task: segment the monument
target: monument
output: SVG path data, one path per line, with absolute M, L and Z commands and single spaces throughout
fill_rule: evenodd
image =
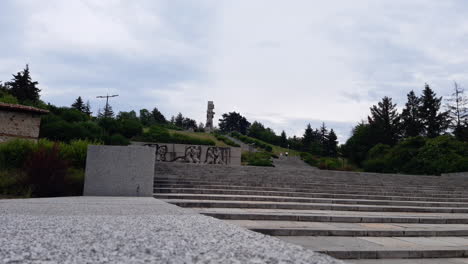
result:
M 213 132 L 213 122 L 214 114 L 215 114 L 213 110 L 214 110 L 214 105 L 213 101 L 208 101 L 207 115 L 207 119 L 205 127 L 205 132 Z

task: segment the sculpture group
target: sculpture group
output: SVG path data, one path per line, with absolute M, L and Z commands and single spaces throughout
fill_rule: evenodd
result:
M 185 147 L 184 155 L 177 156 L 176 154 L 170 153 L 167 145 L 157 144 L 145 144 L 145 146 L 155 147 L 156 161 L 161 162 L 178 162 L 200 164 L 210 164 L 227 165 L 230 163 L 231 153 L 231 149 L 228 147 L 219 147 L 211 146 L 203 147 L 198 145 L 190 145 Z M 206 149 L 204 152 L 205 147 Z

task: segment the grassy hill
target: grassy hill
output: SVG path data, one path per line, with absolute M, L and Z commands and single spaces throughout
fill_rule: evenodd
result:
M 206 139 L 214 141 L 216 144 L 216 146 L 223 147 L 227 147 L 229 146 L 225 143 L 219 140 L 212 134 L 201 132 L 195 132 L 183 131 L 173 130 L 169 130 L 170 135 L 177 134 L 183 135 L 187 136 L 200 139 Z

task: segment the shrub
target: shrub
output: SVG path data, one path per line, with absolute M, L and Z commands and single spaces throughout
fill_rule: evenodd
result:
M 319 169 L 326 170 L 337 170 L 341 168 L 341 165 L 339 160 L 335 158 L 325 158 L 323 157 L 319 159 L 318 164 Z
M 266 152 L 246 152 L 242 153 L 241 158 L 242 162 L 248 164 L 246 165 L 255 166 L 263 166 L 274 167 L 273 162 L 272 164 L 271 154 Z
M 72 166 L 76 168 L 80 168 L 84 169 L 86 162 L 87 150 L 89 145 L 100 145 L 100 142 L 96 142 L 84 140 L 75 140 L 67 144 L 61 144 L 60 147 L 61 156 L 66 160 L 68 160 Z
M 35 142 L 28 140 L 16 139 L 0 144 L 0 169 L 5 169 L 20 168 L 22 167 L 27 156 L 33 151 L 35 147 Z
M 151 142 L 166 143 L 191 144 L 196 145 L 216 145 L 214 141 L 210 139 L 204 139 L 193 137 L 187 135 L 175 133 L 171 135 L 168 130 L 161 126 L 154 125 L 156 126 L 149 127 L 151 128 L 141 136 L 134 139 L 138 140 Z
M 236 138 L 247 144 L 254 144 L 255 147 L 261 148 L 268 152 L 270 152 L 273 150 L 271 145 L 265 143 L 259 140 L 248 137 L 241 134 L 237 132 L 232 132 L 231 135 Z
M 301 159 L 308 164 L 312 166 L 317 167 L 318 165 L 318 159 L 313 156 L 312 154 L 304 152 L 301 152 L 300 155 Z
M 39 197 L 59 196 L 64 194 L 65 186 L 65 179 L 69 166 L 69 164 L 61 157 L 59 145 L 57 142 L 52 148 L 41 147 L 30 154 L 25 162 L 24 169 L 26 173 L 26 183 L 31 186 L 33 195 Z
M 236 147 L 240 147 L 241 146 L 225 136 L 222 135 L 218 133 L 214 133 L 215 138 L 225 143 L 230 146 Z
M 130 138 L 135 137 L 133 136 L 141 135 L 143 131 L 143 127 L 140 121 L 139 120 L 129 119 L 125 119 L 121 121 L 121 132 L 125 137 Z
M 30 187 L 24 184 L 25 180 L 25 174 L 20 170 L 2 170 L 0 173 L 0 195 L 16 197 L 18 196 L 23 197 L 31 197 L 31 191 Z
M 120 134 L 112 134 L 114 135 L 104 137 L 104 143 L 107 145 L 120 145 L 125 146 L 130 144 L 130 142 L 127 138 Z

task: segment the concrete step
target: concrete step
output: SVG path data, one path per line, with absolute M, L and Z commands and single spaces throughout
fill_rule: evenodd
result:
M 406 190 L 417 191 L 422 190 L 433 191 L 456 192 L 466 193 L 466 187 L 457 187 L 435 186 L 431 186 L 431 187 L 423 185 L 414 186 L 402 185 L 385 185 L 381 184 L 377 185 L 356 184 L 342 183 L 335 183 L 331 184 L 320 182 L 304 182 L 296 183 L 274 182 L 249 182 L 236 180 L 216 181 L 207 181 L 187 180 L 183 179 L 177 180 L 159 180 L 154 180 L 154 184 L 159 185 L 175 185 L 179 184 L 198 185 L 217 185 L 246 187 L 246 186 L 250 187 L 255 186 L 255 187 L 296 188 L 322 187 L 349 188 L 353 188 L 380 189 L 384 188 L 390 190 Z
M 468 224 L 468 214 L 453 214 L 431 213 L 411 213 L 389 212 L 368 212 L 346 211 L 314 210 L 290 210 L 280 209 L 276 210 L 272 209 L 247 209 L 225 208 L 192 208 L 202 214 L 225 220 L 256 220 L 291 221 L 322 222 L 362 223 L 412 223 L 435 224 Z
M 345 262 L 352 264 L 468 264 L 468 258 L 427 258 L 421 259 L 423 258 L 419 258 L 417 259 L 370 259 L 352 260 L 348 260 Z
M 154 193 L 172 193 L 195 194 L 207 194 L 230 195 L 240 195 L 263 196 L 275 196 L 298 197 L 323 198 L 357 199 L 380 200 L 388 200 L 411 201 L 423 201 L 446 202 L 468 202 L 468 198 L 439 198 L 420 196 L 411 197 L 398 195 L 375 195 L 353 194 L 330 193 L 322 192 L 304 192 L 300 193 L 294 192 L 262 191 L 242 190 L 209 189 L 187 188 L 155 188 Z
M 364 188 L 355 188 L 343 189 L 343 187 L 339 188 L 322 188 L 318 186 L 309 188 L 282 188 L 246 186 L 213 185 L 202 185 L 180 184 L 165 185 L 155 185 L 154 188 L 161 189 L 173 188 L 177 189 L 184 188 L 211 189 L 236 190 L 268 191 L 289 192 L 305 193 L 312 192 L 318 192 L 316 191 L 346 194 L 355 194 L 378 195 L 393 195 L 416 196 L 441 197 L 444 198 L 451 197 L 468 198 L 468 193 L 442 192 L 430 190 L 432 191 L 393 190 L 377 189 L 373 190 Z
M 177 199 L 200 200 L 218 200 L 241 201 L 260 201 L 283 202 L 310 203 L 348 204 L 355 204 L 378 205 L 416 206 L 425 207 L 451 207 L 468 208 L 468 203 L 433 202 L 413 201 L 380 200 L 352 199 L 315 198 L 299 197 L 269 196 L 260 196 L 238 195 L 221 195 L 199 194 L 186 194 L 174 193 L 164 194 L 156 193 L 153 197 L 160 199 Z
M 460 236 L 468 236 L 468 225 L 458 224 L 417 224 L 363 223 L 334 223 L 312 222 L 280 221 L 261 221 L 239 220 L 227 220 L 227 222 L 261 233 L 274 236 L 349 236 L 353 237 L 356 236 L 360 237 L 364 236 L 381 237 L 416 237 L 421 236 L 426 237 L 449 236 L 453 237 Z
M 468 208 L 423 207 L 397 206 L 371 205 L 359 205 L 339 204 L 317 203 L 304 203 L 282 202 L 254 201 L 226 201 L 204 200 L 169 199 L 164 199 L 164 201 L 181 207 L 198 208 L 247 208 L 270 209 L 280 209 L 303 210 L 326 210 L 349 211 L 376 212 L 419 212 L 446 213 L 450 214 L 455 213 L 468 213 Z
M 385 259 L 398 258 L 402 259 L 419 258 L 455 258 L 468 257 L 468 237 L 338 237 L 316 236 L 281 236 L 277 238 L 303 246 L 318 252 L 324 253 L 339 259 Z

